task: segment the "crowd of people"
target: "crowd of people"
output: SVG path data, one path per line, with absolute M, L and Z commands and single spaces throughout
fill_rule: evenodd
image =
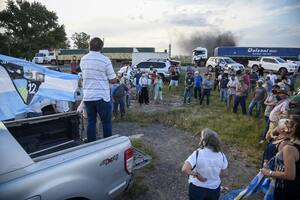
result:
M 297 74 L 289 77 L 285 75 L 280 77 L 271 72 L 265 76 L 261 71 L 230 74 L 221 70 L 216 70 L 214 80 L 212 73 L 205 72 L 203 76 L 198 71 L 187 67 L 184 80 L 184 94 L 183 103 L 191 104 L 193 95 L 197 103 L 202 104 L 206 97 L 206 105 L 210 105 L 210 96 L 213 90 L 219 92 L 219 99 L 232 113 L 237 113 L 239 105 L 243 114 L 253 115 L 254 109 L 256 110 L 255 116 L 259 117 L 265 107 L 264 114 L 266 126 L 262 133 L 262 141 L 267 141 L 268 145 L 263 156 L 263 162 L 261 172 L 265 177 L 271 178 L 274 183 L 274 199 L 296 200 L 300 198 L 300 194 L 297 190 L 300 184 L 300 94 L 294 91 Z M 152 67 L 148 73 L 137 69 L 132 81 L 128 75 L 128 69 L 125 73 L 116 75 L 109 59 L 100 53 L 103 46 L 102 40 L 94 37 L 90 42 L 90 53 L 83 57 L 80 64 L 83 77 L 83 100 L 80 107 L 85 107 L 88 119 L 87 134 L 88 142 L 96 140 L 96 119 L 98 114 L 102 122 L 104 138 L 112 135 L 112 113 L 116 116 L 120 113 L 122 117 L 125 113 L 125 109 L 130 106 L 131 87 L 135 85 L 136 99 L 140 105 L 149 104 L 150 100 L 163 102 L 163 78 Z M 183 172 L 189 175 L 189 199 L 193 200 L 210 199 L 219 199 L 220 193 L 221 177 L 228 176 L 228 161 L 222 150 L 218 134 L 212 130 L 207 128 L 201 131 L 200 147 L 191 154 L 185 162 L 182 168 Z M 177 67 L 173 66 L 170 70 L 169 90 L 175 87 L 174 93 L 178 92 L 180 73 Z M 247 98 L 251 98 L 248 110 L 246 106 Z
M 300 96 L 299 91 L 294 91 L 297 74 L 294 74 L 289 77 L 285 75 L 281 76 L 275 74 L 271 72 L 266 75 L 248 71 L 243 74 L 228 74 L 225 72 L 216 73 L 215 80 L 211 81 L 212 74 L 208 73 L 204 73 L 204 79 L 200 76 L 198 71 L 196 71 L 193 78 L 193 72 L 188 72 L 185 81 L 185 85 L 184 102 L 190 102 L 191 92 L 193 86 L 195 99 L 200 100 L 201 105 L 204 96 L 207 95 L 207 105 L 209 105 L 209 100 L 210 92 L 215 88 L 219 93 L 220 102 L 223 102 L 228 108 L 232 107 L 233 113 L 237 113 L 238 106 L 240 106 L 243 114 L 252 116 L 254 109 L 256 109 L 255 117 L 259 117 L 265 107 L 264 115 L 266 124 L 264 131 L 262 131 L 261 142 L 267 141 L 267 146 L 263 156 L 263 163 L 261 173 L 266 177 L 270 178 L 274 188 L 273 199 L 278 200 L 284 199 L 289 200 L 300 199 L 300 194 L 298 190 L 300 185 Z M 185 162 L 182 169 L 184 173 L 189 174 L 189 199 L 218 199 L 220 195 L 220 178 L 226 174 L 227 162 L 226 157 L 219 146 L 220 142 L 217 133 L 209 129 L 203 129 L 201 136 L 200 148 L 193 152 Z M 246 106 L 246 101 L 248 97 L 251 101 L 247 110 Z

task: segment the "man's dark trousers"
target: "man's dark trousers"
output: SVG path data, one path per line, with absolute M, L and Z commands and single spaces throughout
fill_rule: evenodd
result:
M 84 101 L 88 117 L 87 134 L 88 143 L 96 140 L 96 132 L 97 112 L 102 122 L 103 133 L 103 138 L 110 137 L 112 134 L 112 107 L 111 102 L 107 102 L 103 100 L 99 100 L 95 101 Z

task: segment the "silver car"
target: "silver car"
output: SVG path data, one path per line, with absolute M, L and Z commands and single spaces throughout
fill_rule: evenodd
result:
M 245 69 L 243 65 L 234 61 L 234 60 L 228 57 L 210 57 L 207 62 L 206 65 L 207 70 L 211 72 L 216 70 L 215 69 L 218 65 L 221 69 L 222 70 L 236 73 L 240 72 L 243 72 Z

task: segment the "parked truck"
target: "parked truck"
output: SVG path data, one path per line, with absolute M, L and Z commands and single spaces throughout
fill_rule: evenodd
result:
M 55 52 L 54 51 L 44 50 L 39 50 L 39 51 L 32 60 L 32 62 L 39 64 L 44 64 L 51 63 L 55 64 L 56 58 Z
M 248 63 L 248 67 L 252 68 L 255 71 L 257 71 L 258 67 L 262 67 L 263 69 L 267 71 L 271 71 L 276 72 L 283 75 L 284 74 L 293 73 L 298 71 L 298 69 L 297 64 L 291 63 L 288 62 L 279 57 L 262 57 L 255 61 L 251 61 L 251 59 Z
M 100 200 L 112 199 L 121 194 L 128 186 L 132 178 L 132 174 L 133 170 L 143 166 L 150 161 L 150 157 L 133 148 L 128 137 L 118 135 L 88 143 L 84 143 L 80 140 L 79 127 L 79 118 L 76 112 L 70 112 L 68 113 L 56 114 L 19 120 L 0 122 L 0 200 L 6 200 L 10 199 L 17 200 L 63 200 L 78 199 L 91 200 L 102 199 Z
M 205 65 L 208 58 L 207 49 L 203 47 L 198 47 L 194 49 L 192 55 L 192 63 L 200 67 L 200 66 L 204 66 Z

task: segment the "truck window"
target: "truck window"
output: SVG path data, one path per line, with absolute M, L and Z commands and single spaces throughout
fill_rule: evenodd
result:
M 205 55 L 205 51 L 204 50 L 200 50 L 198 51 L 194 51 L 194 55 L 197 55 L 195 56 L 200 55 Z
M 225 58 L 227 59 L 224 59 L 227 64 L 232 64 L 236 62 L 230 58 Z
M 286 63 L 286 61 L 281 58 L 276 58 L 276 60 L 280 63 Z
M 277 61 L 271 58 L 263 58 L 264 63 L 265 62 L 272 63 L 277 63 Z

